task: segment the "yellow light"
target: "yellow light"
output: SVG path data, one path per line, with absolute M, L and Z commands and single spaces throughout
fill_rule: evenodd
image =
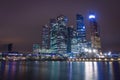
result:
M 85 60 L 84 58 L 83 61 Z
M 92 52 L 97 53 L 97 50 L 95 49 L 92 50 L 94 51 Z
M 104 60 L 107 61 L 106 57 Z
M 98 60 L 101 61 L 101 59 Z
M 5 60 L 7 59 L 3 57 L 3 60 Z
M 78 59 L 75 60 L 78 61 Z
M 113 61 L 115 59 L 112 58 L 109 60 Z
M 120 61 L 120 58 L 117 59 Z
M 91 58 L 90 60 L 92 60 Z
M 98 59 L 93 59 L 96 61 Z

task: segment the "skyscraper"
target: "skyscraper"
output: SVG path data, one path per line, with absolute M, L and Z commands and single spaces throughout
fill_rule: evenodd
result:
M 51 19 L 50 24 L 51 28 L 50 33 L 50 48 L 56 53 L 66 53 L 67 51 L 67 41 L 66 43 L 67 39 L 67 25 L 66 27 L 67 23 L 67 19 L 68 20 L 64 15 L 61 15 L 56 18 L 58 19 Z
M 76 17 L 76 27 L 70 26 L 72 27 L 68 27 L 67 25 L 68 19 L 66 16 L 62 15 L 58 16 L 57 18 L 51 19 L 50 20 L 49 26 L 45 25 L 44 27 L 43 25 L 42 40 L 42 49 L 48 50 L 46 51 L 50 53 L 58 53 L 62 54 L 67 53 L 71 53 L 67 55 L 70 55 L 80 57 L 95 57 L 98 53 L 101 47 L 100 40 L 100 32 L 98 28 L 99 28 L 96 21 L 95 17 L 92 13 L 89 17 L 90 27 L 91 30 L 90 31 L 91 41 L 87 41 L 86 36 L 86 27 L 84 23 L 84 19 L 82 15 L 81 14 L 77 14 Z
M 71 52 L 74 53 L 78 53 L 78 50 L 79 46 L 78 48 L 77 35 L 76 28 L 74 27 L 70 27 L 71 31 L 70 30 L 70 35 L 71 39 L 70 37 L 71 41 L 70 39 L 71 43 L 70 41 L 71 45 L 68 46 L 71 46 Z
M 44 25 L 46 26 L 43 26 L 42 31 L 42 49 L 49 49 L 50 47 L 50 27 L 48 25 Z
M 57 38 L 58 52 L 59 53 L 66 53 L 67 51 L 67 24 L 68 20 L 66 16 L 62 15 L 58 16 L 57 19 L 58 25 Z
M 68 27 L 67 28 L 67 53 L 71 53 L 71 51 L 73 48 L 72 49 L 73 42 L 72 44 L 72 39 L 75 38 L 74 34 L 75 28 L 72 26 Z
M 93 48 L 100 49 L 101 47 L 100 34 L 100 30 L 98 25 L 96 21 L 96 18 L 94 14 L 90 14 L 89 17 L 90 26 L 91 36 L 91 47 Z
M 57 51 L 57 34 L 56 36 L 57 32 L 58 24 L 56 20 L 57 19 L 50 19 L 50 48 L 52 51 L 52 52 L 56 53 Z
M 88 46 L 86 44 L 86 28 L 84 24 L 84 19 L 82 15 L 78 14 L 76 16 L 76 28 L 74 32 L 74 36 L 75 35 L 73 39 L 72 40 L 72 46 L 71 44 L 72 48 L 72 52 L 75 53 L 82 54 L 84 51 L 84 47 Z
M 76 24 L 77 38 L 78 42 L 82 43 L 86 42 L 86 28 L 84 24 L 84 19 L 82 15 L 78 14 L 76 16 Z

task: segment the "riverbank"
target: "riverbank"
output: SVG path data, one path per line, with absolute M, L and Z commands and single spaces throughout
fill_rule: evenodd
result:
M 67 59 L 26 59 L 22 60 L 8 59 L 0 59 L 0 61 L 68 61 L 75 62 L 73 61 L 77 62 L 75 61 L 82 62 L 86 62 L 84 61 L 90 62 L 88 61 L 92 62 L 96 61 L 94 62 L 101 61 L 120 61 L 120 58 L 67 58 L 69 59 L 65 58 Z

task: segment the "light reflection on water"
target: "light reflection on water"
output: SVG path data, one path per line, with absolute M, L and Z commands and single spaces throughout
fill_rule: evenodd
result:
M 42 62 L 36 61 L 22 61 L 20 62 L 0 62 L 0 80 L 120 80 L 120 62 L 65 62 L 55 61 L 57 62 L 51 61 Z
M 97 72 L 98 73 L 97 67 L 97 63 L 95 62 L 85 62 L 85 80 L 94 80 L 92 79 L 97 80 L 98 80 L 97 77 L 98 79 L 97 74 L 98 76 Z

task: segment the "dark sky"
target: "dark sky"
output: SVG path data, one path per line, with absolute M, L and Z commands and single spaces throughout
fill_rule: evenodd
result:
M 102 48 L 104 50 L 120 50 L 120 6 L 120 0 L 42 0 L 36 0 L 38 1 L 32 0 L 1 0 L 0 3 L 0 51 L 4 50 L 4 45 L 9 43 L 13 43 L 13 50 L 16 51 L 32 51 L 32 44 L 35 43 L 40 43 L 41 41 L 41 27 L 47 23 L 49 23 L 49 19 L 51 18 L 55 18 L 61 14 L 62 14 L 68 17 L 69 20 L 68 25 L 74 25 L 75 27 L 75 15 L 78 13 L 82 14 L 84 17 L 85 21 L 84 21 L 87 28 L 89 27 L 88 22 L 88 15 L 90 11 L 94 12 L 96 15 L 96 19 L 99 25 L 101 30 L 101 34 Z

